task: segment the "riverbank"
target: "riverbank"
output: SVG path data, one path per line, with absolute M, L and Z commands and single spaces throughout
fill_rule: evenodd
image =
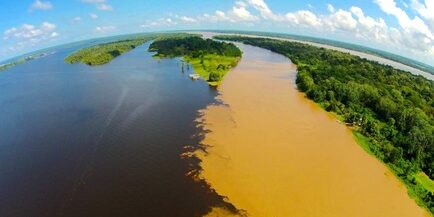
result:
M 80 62 L 84 64 L 92 66 L 93 65 L 103 65 L 108 63 L 117 57 L 143 44 L 148 41 L 155 39 L 156 36 L 152 35 L 142 37 L 123 40 L 100 44 L 90 47 L 79 50 L 69 55 L 65 59 L 66 63 L 72 64 Z
M 351 130 L 339 122 L 331 115 L 326 113 L 318 106 L 304 97 L 296 88 L 294 81 L 296 68 L 283 56 L 262 49 L 244 45 L 240 45 L 245 54 L 237 66 L 228 74 L 219 89 L 220 94 L 218 98 L 223 104 L 212 105 L 201 111 L 200 125 L 205 133 L 202 143 L 206 146 L 206 152 L 196 152 L 201 161 L 202 171 L 200 175 L 221 195 L 226 196 L 228 201 L 251 216 L 361 216 L 413 216 L 427 216 L 426 211 L 417 206 L 407 194 L 405 189 L 386 167 L 368 154 L 355 143 Z
M 415 75 L 420 75 L 430 80 L 434 80 L 434 75 L 430 73 L 412 67 L 398 62 L 371 54 L 353 50 L 348 49 L 329 45 L 306 41 L 292 39 L 279 37 L 265 36 L 256 35 L 250 34 L 223 33 L 215 32 L 198 32 L 206 37 L 210 37 L 220 35 L 228 35 L 248 37 L 257 38 L 264 38 L 273 39 L 292 42 L 296 42 L 304 44 L 310 45 L 321 48 L 329 49 L 346 53 L 357 56 L 361 58 L 364 58 L 368 60 L 375 61 L 381 64 L 388 65 L 400 70 L 407 71 Z M 196 31 L 191 33 L 197 33 Z
M 195 70 L 196 75 L 200 76 L 211 86 L 218 86 L 230 69 L 236 66 L 242 55 L 241 51 L 236 46 L 231 43 L 224 42 L 220 42 L 210 39 L 206 39 L 196 36 L 192 36 L 188 37 L 168 37 L 155 40 L 150 46 L 149 51 L 156 52 L 155 57 L 163 58 L 168 57 L 182 57 L 183 60 L 191 64 Z
M 19 59 L 8 63 L 0 64 L 0 71 L 3 71 L 18 65 L 34 60 L 45 57 L 47 56 L 56 53 L 53 51 L 49 52 L 47 52 L 36 54 L 30 55 Z
M 353 126 L 354 131 L 366 137 L 362 145 L 380 160 L 388 165 L 398 178 L 402 180 L 408 188 L 409 192 L 421 206 L 426 207 L 432 211 L 433 207 L 433 198 L 431 193 L 415 174 L 426 172 L 431 175 L 433 128 L 430 120 L 432 108 L 430 105 L 434 95 L 431 81 L 417 76 L 353 56 L 345 53 L 322 49 L 298 43 L 271 39 L 244 37 L 222 36 L 218 38 L 239 41 L 270 50 L 286 56 L 295 62 L 298 66 L 296 83 L 299 90 L 306 93 L 306 96 L 327 110 L 336 113 L 347 124 Z M 409 89 L 412 93 L 410 98 L 407 93 Z M 414 152 L 417 149 L 421 151 Z

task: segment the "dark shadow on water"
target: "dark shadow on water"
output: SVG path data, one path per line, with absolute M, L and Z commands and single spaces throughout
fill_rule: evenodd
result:
M 30 216 L 34 217 L 59 216 L 71 217 L 104 216 L 175 216 L 179 217 L 201 216 L 209 212 L 211 207 L 221 206 L 231 210 L 236 209 L 212 190 L 206 182 L 186 175 L 192 170 L 199 171 L 199 159 L 194 157 L 186 159 L 180 158 L 188 144 L 192 151 L 201 148 L 199 144 L 204 135 L 202 129 L 196 125 L 197 111 L 216 101 L 216 91 L 208 87 L 206 82 L 191 81 L 188 77 L 189 72 L 184 69 L 185 75 L 181 71 L 179 59 L 167 59 L 155 60 L 146 50 L 148 46 L 141 46 L 115 59 L 107 65 L 91 67 L 80 64 L 69 65 L 64 63 L 63 58 L 77 48 L 73 47 L 58 50 L 55 54 L 14 67 L 0 74 L 0 160 L 0 217 Z

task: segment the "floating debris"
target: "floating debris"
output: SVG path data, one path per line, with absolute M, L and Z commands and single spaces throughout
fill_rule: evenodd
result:
M 193 80 L 198 80 L 200 77 L 200 75 L 198 74 L 190 74 L 189 77 Z

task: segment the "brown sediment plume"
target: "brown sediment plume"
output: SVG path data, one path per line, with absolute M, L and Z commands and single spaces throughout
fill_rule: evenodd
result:
M 221 104 L 211 105 L 201 112 L 200 124 L 206 133 L 202 142 L 206 146 L 205 151 L 196 151 L 196 155 L 201 161 L 200 178 L 205 179 L 217 193 L 224 196 L 238 209 L 245 210 L 248 216 L 259 217 L 269 216 L 326 217 L 416 217 L 430 216 L 427 212 L 421 208 L 408 196 L 405 188 L 389 171 L 383 164 L 368 154 L 355 142 L 351 130 L 327 113 L 314 103 L 306 99 L 302 93 L 298 92 L 294 83 L 296 68 L 284 57 L 259 48 L 244 45 L 240 45 L 245 55 L 238 66 L 229 73 L 219 88 Z M 214 208 L 208 216 L 231 216 L 230 212 L 226 215 L 223 208 Z

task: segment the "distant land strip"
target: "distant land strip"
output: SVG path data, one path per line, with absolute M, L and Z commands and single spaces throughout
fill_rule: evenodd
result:
M 19 59 L 8 63 L 2 64 L 0 64 L 0 71 L 6 70 L 20 64 L 37 59 L 47 56 L 55 52 L 43 52 L 45 53 L 41 53 L 29 55 L 25 57 L 19 58 Z
M 100 65 L 107 64 L 115 58 L 149 41 L 154 40 L 158 38 L 186 36 L 190 34 L 178 33 L 149 33 L 151 34 L 136 35 L 130 38 L 103 43 L 95 45 L 85 48 L 79 50 L 69 55 L 65 58 L 65 62 L 71 64 L 80 62 L 87 65 Z
M 256 36 L 271 37 L 289 39 L 309 42 L 327 45 L 331 46 L 360 52 L 377 56 L 386 59 L 397 62 L 410 67 L 426 72 L 434 76 L 434 66 L 415 60 L 395 54 L 381 50 L 359 45 L 338 41 L 332 40 L 313 37 L 281 33 L 265 32 L 247 31 L 225 30 L 202 30 L 205 31 L 230 34 L 239 34 Z

